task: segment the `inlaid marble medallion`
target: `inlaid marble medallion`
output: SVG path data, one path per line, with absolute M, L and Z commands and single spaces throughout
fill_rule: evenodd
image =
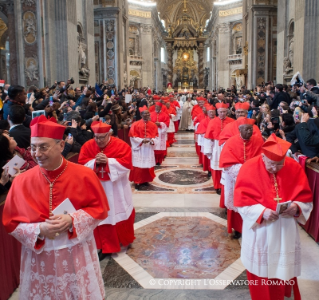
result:
M 136 240 L 135 240 L 132 248 L 128 250 L 127 254 L 144 269 L 155 278 L 213 279 L 240 257 L 240 246 L 238 241 L 229 239 L 226 227 L 205 217 L 165 217 L 159 220 L 141 228 L 135 231 Z
M 200 184 L 209 181 L 207 174 L 201 171 L 193 170 L 171 170 L 173 171 L 166 172 L 162 174 L 160 174 L 158 178 L 163 182 L 171 184 L 182 185 L 188 186 L 191 185 Z

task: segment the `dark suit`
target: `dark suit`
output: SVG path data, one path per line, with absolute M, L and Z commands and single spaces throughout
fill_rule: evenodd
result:
M 273 101 L 271 105 L 270 104 L 270 109 L 278 109 L 279 104 L 283 101 L 289 104 L 291 103 L 291 101 L 290 97 L 287 93 L 282 91 L 283 92 L 280 92 L 276 93 L 273 99 Z
M 294 154 L 296 152 L 301 149 L 301 153 L 311 158 L 315 157 L 315 156 L 319 155 L 319 145 L 317 141 L 313 142 L 313 140 L 318 140 L 319 132 L 318 127 L 315 122 L 315 119 L 309 119 L 308 123 L 301 123 L 296 125 L 294 130 L 286 135 L 286 138 L 288 142 L 292 143 L 291 149 Z M 298 142 L 294 143 L 297 138 Z
M 23 125 L 18 125 L 9 130 L 9 135 L 14 138 L 17 143 L 18 147 L 27 149 L 30 145 L 31 130 Z

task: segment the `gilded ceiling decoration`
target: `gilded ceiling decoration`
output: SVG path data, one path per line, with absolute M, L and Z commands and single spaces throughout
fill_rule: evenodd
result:
M 212 10 L 212 6 L 213 1 L 201 0 L 157 0 L 157 8 L 160 13 L 160 18 L 165 20 L 166 28 L 170 25 L 176 28 L 178 23 L 185 15 L 192 19 L 193 26 L 197 31 L 201 27 L 205 28 L 206 20 L 210 18 L 210 13 Z

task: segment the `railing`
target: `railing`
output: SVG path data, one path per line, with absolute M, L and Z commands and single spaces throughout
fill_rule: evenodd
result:
M 234 55 L 229 55 L 228 57 L 228 61 L 231 61 L 242 60 L 242 54 L 232 54 Z
M 139 61 L 143 61 L 143 57 L 141 56 L 133 55 L 128 56 L 130 57 L 130 60 Z

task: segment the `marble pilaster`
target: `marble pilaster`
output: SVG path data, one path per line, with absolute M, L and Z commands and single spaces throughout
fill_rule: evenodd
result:
M 168 66 L 168 70 L 167 81 L 173 84 L 173 49 L 171 44 L 169 43 L 168 42 L 167 47 L 168 61 L 167 59 Z
M 10 68 L 10 84 L 14 85 L 19 83 L 18 80 L 18 68 L 17 53 L 16 32 L 15 20 L 14 11 L 14 2 L 14 0 L 7 1 L 6 6 L 8 21 L 8 26 L 7 24 L 8 30 L 9 41 L 10 55 L 10 62 L 9 60 Z
M 199 81 L 199 86 L 197 86 L 201 89 L 204 88 L 204 46 L 201 42 L 198 48 L 198 63 Z

